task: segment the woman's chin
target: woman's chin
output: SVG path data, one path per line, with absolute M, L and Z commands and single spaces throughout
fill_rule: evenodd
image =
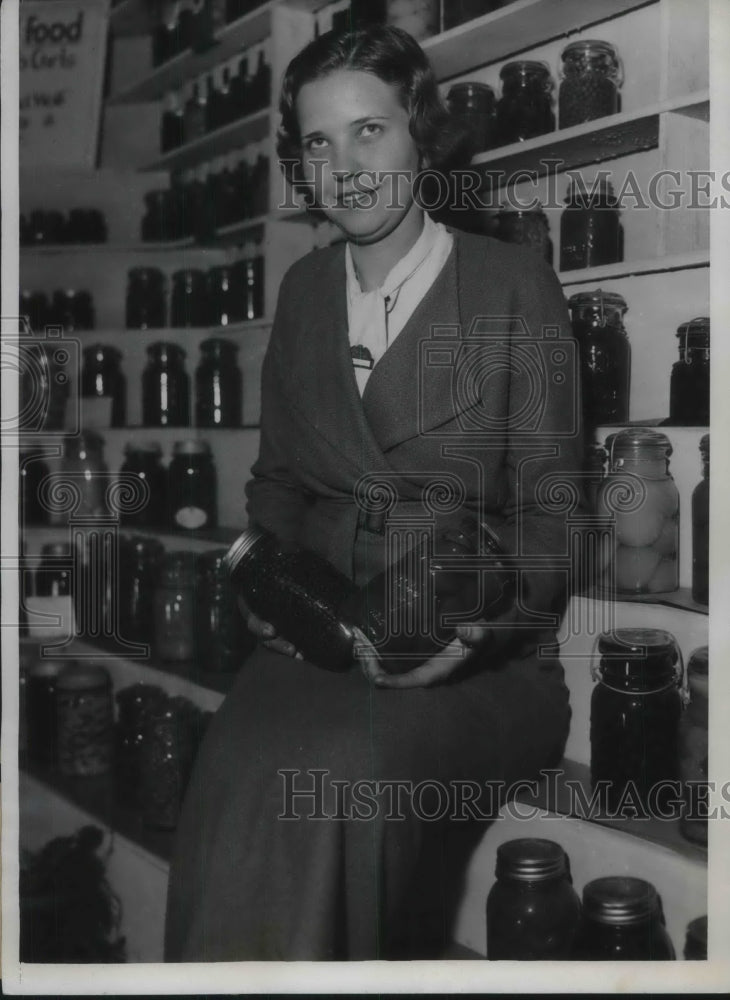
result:
M 394 219 L 378 214 L 366 209 L 340 209 L 326 213 L 329 220 L 336 225 L 347 239 L 361 244 L 374 243 L 382 239 L 397 228 L 400 219 Z

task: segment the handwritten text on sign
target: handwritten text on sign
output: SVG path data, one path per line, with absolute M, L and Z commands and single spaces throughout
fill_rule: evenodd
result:
M 94 166 L 98 137 L 108 16 L 108 0 L 25 0 L 20 9 L 20 155 L 23 166 Z

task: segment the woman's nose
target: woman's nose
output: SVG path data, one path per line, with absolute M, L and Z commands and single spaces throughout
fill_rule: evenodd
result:
M 330 161 L 330 172 L 336 184 L 343 186 L 347 184 L 362 168 L 352 150 L 348 148 L 333 151 Z

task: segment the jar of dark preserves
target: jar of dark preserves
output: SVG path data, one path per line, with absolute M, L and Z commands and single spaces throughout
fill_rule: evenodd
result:
M 496 123 L 499 144 L 514 143 L 552 132 L 555 128 L 552 91 L 553 85 L 548 65 L 542 62 L 519 60 L 507 63 L 500 72 L 502 84 L 502 95 L 497 104 Z
M 245 306 L 246 302 L 245 291 L 237 284 L 236 274 L 232 268 L 227 266 L 219 266 L 208 270 L 206 278 L 206 299 L 209 311 L 207 321 L 210 326 L 227 326 L 245 318 Z
M 40 525 L 48 523 L 48 509 L 41 499 L 41 485 L 49 474 L 49 468 L 43 457 L 43 452 L 37 449 L 29 451 L 22 451 L 19 456 L 19 474 L 20 478 L 19 489 L 21 524 L 30 525 Z
M 592 785 L 595 790 L 600 782 L 609 813 L 620 811 L 623 798 L 630 796 L 629 803 L 639 801 L 649 815 L 666 815 L 676 801 L 677 782 L 679 778 L 678 736 L 682 705 L 680 656 L 676 640 L 668 631 L 643 628 L 623 628 L 600 635 L 598 642 L 600 662 L 592 666 L 592 677 L 597 682 L 591 697 L 590 732 Z
M 561 217 L 561 241 L 560 270 L 565 271 L 593 267 L 619 262 L 623 259 L 623 232 L 619 217 L 618 203 L 610 183 L 601 177 L 598 184 L 589 192 L 582 183 L 571 177 L 565 208 Z
M 197 327 L 206 325 L 207 314 L 205 274 L 202 270 L 192 269 L 186 269 L 175 272 L 172 276 L 171 311 L 170 322 L 172 327 Z
M 241 289 L 244 296 L 243 320 L 251 320 L 262 318 L 264 314 L 264 259 L 261 255 L 253 258 L 241 260 L 235 263 L 232 268 L 234 287 Z
M 688 840 L 707 845 L 708 831 L 708 727 L 709 705 L 708 666 L 708 646 L 694 650 L 687 663 L 688 699 L 681 719 L 679 735 L 679 761 L 680 775 L 683 785 L 683 807 L 679 828 Z
M 26 672 L 25 698 L 26 712 L 27 751 L 30 760 L 42 766 L 55 767 L 58 761 L 58 730 L 56 690 L 59 675 L 64 666 L 74 661 L 55 661 L 47 659 L 41 659 L 28 665 Z
M 599 493 L 598 504 L 600 514 L 613 517 L 615 524 L 615 549 L 613 562 L 607 570 L 606 586 L 620 594 L 646 594 L 675 591 L 679 585 L 678 557 L 679 547 L 679 493 L 669 470 L 669 459 L 672 449 L 668 438 L 660 432 L 643 428 L 631 428 L 615 434 L 611 443 L 608 474 Z
M 237 670 L 255 646 L 255 639 L 248 632 L 238 607 L 225 560 L 226 550 L 214 550 L 200 555 L 198 559 L 198 573 L 199 617 L 196 632 L 197 651 L 196 660 L 201 670 L 208 672 L 221 672 Z
M 175 343 L 157 342 L 147 347 L 148 363 L 142 375 L 142 420 L 144 426 L 188 426 L 190 422 L 189 401 L 190 389 L 189 378 L 184 366 L 186 352 Z
M 706 434 L 701 438 L 700 447 L 702 462 L 702 478 L 693 491 L 691 504 L 692 516 L 692 597 L 695 602 L 706 605 L 709 603 L 709 511 L 710 489 L 710 435 Z
M 226 557 L 227 568 L 234 588 L 258 617 L 269 623 L 313 664 L 332 671 L 344 671 L 352 665 L 354 638 L 352 627 L 340 617 L 339 608 L 345 598 L 355 593 L 354 585 L 322 557 L 311 551 L 285 546 L 268 532 L 252 527 L 243 533 L 230 548 Z
M 603 424 L 628 423 L 629 417 L 631 350 L 622 319 L 627 310 L 627 303 L 620 294 L 598 290 L 573 294 L 568 301 L 574 335 L 578 344 L 581 365 L 583 412 L 586 423 L 593 428 Z
M 559 127 L 563 129 L 619 112 L 621 75 L 620 63 L 616 49 L 610 42 L 586 39 L 570 43 L 562 52 L 563 76 L 559 91 Z
M 443 624 L 449 616 L 468 614 L 474 607 L 480 606 L 480 617 L 488 621 L 505 611 L 513 602 L 513 575 L 502 567 L 500 547 L 489 531 L 465 517 L 460 526 L 441 534 L 435 545 L 431 525 L 402 530 L 386 539 L 388 552 L 403 552 L 402 557 L 340 604 L 340 615 L 358 628 L 358 644 L 370 643 L 384 670 L 390 673 L 407 671 L 435 655 L 454 638 L 455 626 Z M 459 561 L 477 554 L 481 557 L 480 569 L 469 574 L 459 569 Z
M 450 0 L 443 4 L 443 30 L 447 30 L 473 19 L 490 13 L 504 5 L 505 0 Z
M 114 773 L 115 781 L 115 793 L 119 801 L 132 807 L 140 805 L 143 751 L 150 719 L 152 715 L 160 710 L 168 698 L 161 688 L 152 685 L 137 683 L 123 689 L 116 694 L 116 701 L 118 708 L 118 719 L 115 732 Z
M 126 328 L 131 329 L 139 329 L 144 330 L 164 327 L 166 325 L 165 290 L 165 276 L 159 269 L 147 267 L 129 269 L 126 299 Z
M 708 923 L 707 914 L 692 920 L 687 927 L 684 951 L 683 956 L 685 960 L 707 960 L 707 933 Z
M 218 427 L 240 427 L 242 418 L 242 374 L 236 363 L 238 345 L 233 341 L 222 338 L 210 338 L 201 343 L 202 358 L 195 374 L 196 402 L 196 426 L 201 428 Z
M 710 420 L 710 321 L 706 316 L 688 321 L 678 328 L 677 336 L 679 340 L 679 361 L 672 366 L 670 388 L 670 410 L 669 423 L 677 425 L 694 426 L 709 426 Z
M 173 211 L 171 193 L 168 189 L 151 191 L 144 195 L 145 209 L 141 224 L 141 238 L 143 242 L 154 242 L 177 239 L 181 234 L 176 231 L 176 215 Z
M 164 551 L 164 545 L 156 539 L 140 536 L 122 537 L 120 545 L 120 571 L 118 595 L 120 631 L 124 639 L 136 643 L 153 644 L 155 636 L 155 594 L 159 581 Z
M 88 331 L 95 329 L 95 316 L 92 296 L 87 291 L 70 289 L 54 291 L 51 309 L 53 322 L 63 327 L 65 332 Z
M 166 524 L 167 504 L 167 473 L 161 462 L 162 451 L 158 442 L 138 442 L 125 445 L 125 459 L 120 470 L 121 474 L 135 475 L 148 491 L 148 498 L 138 509 L 123 511 L 120 516 L 121 523 L 128 526 L 160 526 Z
M 187 551 L 175 551 L 166 554 L 163 559 L 155 593 L 155 650 L 160 659 L 167 661 L 189 661 L 194 659 L 197 610 L 196 579 L 196 555 Z
M 488 85 L 474 81 L 466 81 L 454 85 L 450 88 L 447 97 L 447 103 L 453 115 L 459 120 L 468 139 L 468 153 L 469 157 L 492 148 L 496 140 L 496 99 L 493 89 Z
M 166 700 L 149 713 L 141 753 L 141 801 L 143 821 L 146 826 L 157 829 L 173 830 L 177 826 L 182 802 L 194 760 L 198 740 L 199 720 L 200 713 L 186 698 L 174 697 Z
M 41 560 L 35 576 L 35 592 L 37 596 L 69 596 L 72 592 L 72 569 L 73 561 L 70 547 L 68 543 L 45 543 L 41 549 Z
M 502 208 L 497 216 L 497 227 L 494 236 L 505 242 L 528 246 L 535 250 L 548 264 L 552 265 L 553 257 L 553 245 L 550 238 L 548 221 L 544 211 L 540 208 L 526 210 L 507 208 Z
M 581 924 L 571 958 L 578 960 L 613 961 L 663 961 L 675 959 L 675 952 L 667 932 L 660 898 L 653 885 L 641 879 L 627 876 L 611 876 L 596 879 L 585 885 L 583 892 L 583 910 Z
M 19 302 L 19 315 L 26 318 L 32 332 L 41 333 L 47 325 L 53 322 L 49 300 L 45 293 L 26 289 L 20 291 Z
M 169 522 L 173 527 L 191 530 L 217 527 L 217 476 L 210 447 L 206 441 L 188 440 L 174 443 L 173 457 L 168 470 L 168 486 Z
M 81 395 L 85 398 L 111 398 L 111 427 L 123 427 L 126 422 L 126 379 L 120 368 L 122 353 L 111 345 L 96 344 L 83 350 L 84 361 L 81 377 Z
M 111 767 L 113 744 L 113 711 L 110 676 L 105 669 L 94 664 L 77 664 L 63 668 L 58 678 L 57 691 L 59 765 L 61 773 L 70 776 L 94 776 L 108 773 Z
M 501 844 L 497 849 L 496 880 L 489 893 L 487 901 L 487 958 L 491 960 L 554 960 L 569 958 L 580 920 L 580 900 L 572 886 L 568 858 L 561 846 L 550 840 L 535 838 L 521 838 Z
M 61 465 L 62 473 L 69 473 L 69 481 L 74 483 L 79 492 L 79 501 L 74 510 L 74 514 L 99 516 L 107 514 L 106 493 L 108 470 L 103 457 L 104 440 L 101 435 L 89 430 L 73 435 L 67 435 L 64 440 L 64 453 Z

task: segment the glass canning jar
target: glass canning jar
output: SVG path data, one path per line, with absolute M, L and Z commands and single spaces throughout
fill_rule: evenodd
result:
M 183 328 L 206 326 L 208 312 L 206 292 L 206 277 L 204 271 L 197 269 L 183 269 L 172 274 L 172 282 L 170 320 L 171 326 Z
M 415 39 L 423 39 L 438 33 L 440 25 L 440 0 L 386 0 L 386 24 L 403 29 Z
M 691 655 L 687 665 L 688 699 L 680 722 L 679 735 L 679 769 L 683 787 L 683 809 L 680 821 L 681 832 L 689 840 L 706 845 L 708 837 L 708 807 L 707 803 L 708 781 L 708 737 L 709 691 L 708 646 L 697 648 Z
M 217 526 L 217 477 L 210 446 L 205 440 L 187 440 L 174 443 L 173 457 L 168 470 L 168 521 L 173 527 L 194 530 L 202 528 L 212 528 Z
M 227 326 L 245 319 L 245 292 L 237 283 L 235 279 L 235 273 L 230 266 L 218 266 L 208 270 L 206 277 L 206 297 L 208 305 L 208 323 L 212 326 Z
M 111 427 L 123 427 L 126 422 L 126 379 L 120 368 L 122 352 L 110 345 L 96 344 L 83 350 L 83 367 L 81 375 L 81 396 L 88 398 L 96 398 L 111 397 Z
M 166 327 L 166 277 L 159 269 L 147 267 L 131 268 L 128 273 L 126 300 L 126 328 L 143 330 Z
M 575 960 L 618 961 L 663 961 L 675 959 L 674 948 L 667 932 L 660 898 L 653 885 L 641 879 L 628 876 L 610 876 L 593 880 L 584 886 L 582 919 L 572 956 Z
M 708 919 L 706 914 L 693 920 L 687 926 L 683 956 L 685 960 L 707 960 L 707 941 Z
M 49 474 L 49 468 L 44 459 L 43 450 L 33 449 L 28 451 L 21 451 L 19 458 L 19 492 L 21 524 L 33 525 L 48 524 L 48 511 L 41 497 L 42 484 Z
M 113 709 L 110 676 L 104 668 L 94 664 L 75 664 L 64 668 L 58 676 L 56 692 L 58 721 L 59 766 L 62 773 L 69 776 L 94 776 L 108 773 L 111 769 L 113 746 Z
M 186 352 L 178 344 L 167 342 L 155 342 L 147 348 L 148 362 L 142 374 L 142 421 L 144 426 L 188 426 L 190 422 L 189 399 L 190 391 L 189 378 L 184 366 Z
M 507 208 L 502 208 L 497 216 L 497 227 L 494 235 L 502 241 L 531 247 L 551 266 L 553 261 L 553 245 L 550 237 L 548 221 L 544 211 L 540 208 L 526 210 Z
M 222 338 L 210 338 L 201 343 L 202 359 L 196 370 L 195 377 L 196 401 L 196 426 L 205 428 L 214 427 L 240 427 L 242 419 L 242 374 L 236 363 L 238 345 L 233 341 Z
M 238 261 L 232 266 L 231 273 L 234 287 L 243 299 L 243 311 L 240 319 L 245 320 L 250 320 L 262 318 L 264 314 L 264 257 L 259 255 L 253 258 L 249 258 Z
M 119 618 L 121 634 L 127 641 L 152 644 L 155 636 L 155 593 L 159 580 L 164 551 L 164 545 L 156 539 L 141 536 L 123 537 L 120 541 Z
M 45 543 L 41 549 L 41 560 L 35 575 L 35 595 L 40 596 L 69 596 L 72 591 L 72 558 L 70 545 L 66 543 Z
M 246 602 L 255 615 L 270 623 L 313 664 L 332 671 L 345 671 L 352 665 L 354 635 L 351 626 L 341 617 L 339 609 L 346 596 L 355 594 L 355 586 L 325 559 L 313 552 L 283 545 L 271 534 L 252 526 L 239 537 L 227 552 L 226 563 L 234 589 Z
M 121 513 L 120 520 L 123 525 L 152 526 L 160 526 L 165 523 L 167 510 L 167 473 L 161 462 L 162 450 L 158 442 L 127 443 L 124 450 L 125 458 L 120 470 L 124 474 L 136 476 L 140 481 L 145 483 L 149 491 L 148 501 L 136 510 L 129 510 Z
M 679 342 L 679 360 L 673 365 L 670 384 L 670 424 L 696 426 L 709 426 L 710 420 L 710 320 L 706 316 L 687 321 L 678 328 L 677 335 Z
M 61 463 L 61 472 L 70 474 L 69 479 L 79 491 L 80 501 L 74 510 L 74 514 L 101 516 L 106 515 L 106 493 L 108 470 L 103 457 L 104 439 L 98 434 L 90 430 L 73 435 L 66 436 L 64 440 L 64 453 Z
M 701 438 L 700 447 L 702 462 L 702 478 L 693 491 L 691 504 L 692 514 L 692 599 L 698 603 L 707 605 L 709 601 L 709 516 L 710 486 L 710 435 L 706 434 Z
M 617 594 L 643 594 L 675 591 L 679 585 L 679 493 L 669 470 L 669 458 L 672 448 L 668 438 L 660 432 L 643 428 L 632 428 L 615 433 L 611 442 L 609 457 L 609 471 L 599 492 L 598 503 L 599 514 L 615 518 L 615 545 L 613 563 L 607 567 L 606 586 L 613 577 Z
M 487 958 L 491 960 L 554 960 L 569 958 L 580 919 L 580 900 L 572 885 L 567 855 L 560 845 L 552 841 L 538 838 L 521 838 L 501 844 L 497 849 L 496 880 L 489 893 L 487 901 Z
M 583 412 L 587 424 L 594 428 L 603 424 L 628 423 L 629 417 L 631 350 L 623 321 L 628 306 L 621 294 L 598 290 L 573 294 L 568 301 L 573 331 L 578 344 L 581 365 Z
M 115 793 L 121 802 L 134 807 L 140 806 L 140 790 L 143 752 L 150 716 L 162 707 L 167 698 L 163 690 L 159 687 L 142 683 L 136 683 L 117 692 L 116 699 L 118 710 L 118 719 L 115 732 L 114 772 L 115 780 Z
M 571 177 L 569 190 L 565 200 L 566 206 L 562 213 L 560 232 L 561 240 L 560 269 L 564 271 L 599 266 L 619 262 L 623 259 L 623 231 L 620 221 L 618 203 L 610 183 L 603 178 L 599 178 L 599 184 L 589 191 L 584 184 Z
M 493 89 L 488 85 L 474 81 L 466 81 L 452 85 L 447 94 L 447 103 L 452 113 L 460 122 L 468 139 L 468 152 L 470 156 L 490 149 L 496 142 L 496 98 Z
M 197 650 L 197 662 L 200 669 L 207 672 L 220 672 L 237 670 L 255 646 L 255 638 L 249 634 L 237 604 L 235 592 L 232 587 L 225 558 L 227 550 L 215 550 L 200 555 L 198 561 L 198 586 L 200 618 L 196 632 Z
M 191 661 L 194 657 L 197 613 L 196 576 L 196 555 L 187 551 L 175 551 L 166 554 L 163 559 L 155 590 L 154 606 L 155 610 L 155 650 L 160 659 L 167 661 Z
M 620 105 L 621 66 L 616 48 L 610 42 L 586 39 L 570 43 L 562 52 L 562 79 L 559 90 L 559 127 L 563 129 L 599 118 L 618 113 Z
M 502 95 L 497 104 L 496 120 L 497 136 L 500 144 L 509 144 L 552 132 L 556 128 L 552 94 L 553 84 L 547 64 L 538 61 L 518 60 L 506 64 L 499 73 L 502 83 Z
M 592 692 L 590 717 L 591 779 L 594 790 L 601 785 L 609 813 L 621 812 L 623 799 L 630 814 L 638 800 L 649 815 L 670 814 L 677 799 L 676 784 L 679 778 L 678 733 L 682 707 L 682 669 L 679 648 L 673 635 L 663 630 L 644 628 L 622 628 L 600 634 L 598 641 L 599 662 L 592 665 L 591 672 L 596 685 Z
M 148 713 L 140 757 L 140 801 L 144 825 L 152 828 L 171 830 L 177 826 L 183 799 L 203 727 L 203 714 L 193 704 L 183 697 L 173 697 L 167 699 Z

